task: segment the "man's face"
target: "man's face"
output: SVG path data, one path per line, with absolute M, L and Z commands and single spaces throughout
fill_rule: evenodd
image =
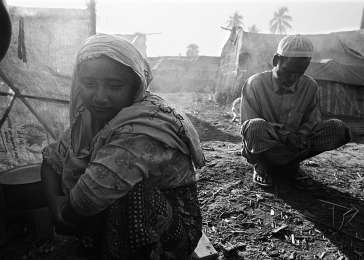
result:
M 282 56 L 278 58 L 278 62 L 276 66 L 276 70 L 278 82 L 283 86 L 286 87 L 290 87 L 294 85 L 304 73 L 309 65 L 310 61 L 310 58 L 292 57 L 282 57 Z

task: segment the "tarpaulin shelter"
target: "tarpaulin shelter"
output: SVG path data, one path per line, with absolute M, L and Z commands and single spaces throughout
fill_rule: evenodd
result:
M 89 36 L 91 28 L 88 9 L 68 9 L 36 8 L 10 7 L 10 12 L 12 24 L 12 40 L 7 54 L 0 64 L 0 125 L 1 129 L 0 148 L 0 171 L 20 165 L 39 162 L 41 158 L 41 149 L 56 138 L 68 125 L 68 107 L 70 87 L 70 81 L 76 52 L 84 41 Z
M 316 79 L 320 86 L 321 108 L 323 114 L 351 118 L 364 118 L 364 30 L 358 30 L 356 31 L 335 32 L 326 34 L 306 35 L 313 42 L 314 50 L 312 61 L 306 73 Z M 243 31 L 240 27 L 235 27 L 231 32 L 230 36 L 223 48 L 218 76 L 218 87 L 220 91 L 230 91 L 230 93 L 239 93 L 242 85 L 247 78 L 256 73 L 272 69 L 272 60 L 279 42 L 285 35 L 253 33 Z
M 216 82 L 216 78 L 220 60 L 220 57 L 206 56 L 189 57 L 185 56 L 165 56 L 161 57 L 153 57 L 148 59 L 150 63 L 153 73 L 153 80 L 150 87 L 153 91 L 166 92 L 176 92 L 180 91 L 193 92 L 202 92 L 209 93 L 214 92 Z

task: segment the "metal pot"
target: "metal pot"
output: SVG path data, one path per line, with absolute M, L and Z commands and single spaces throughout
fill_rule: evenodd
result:
M 0 173 L 0 184 L 3 195 L 3 199 L 5 204 L 5 207 L 9 210 L 17 209 L 18 210 L 25 210 L 36 209 L 47 206 L 44 194 L 43 192 L 40 174 L 41 164 L 34 164 L 25 166 L 13 168 L 4 172 Z
M 10 222 L 21 223 L 30 223 L 34 230 L 35 239 L 39 241 L 49 239 L 53 236 L 53 226 L 50 215 L 43 192 L 40 173 L 41 168 L 41 164 L 35 164 L 14 168 L 0 173 L 0 244 L 7 241 L 6 234 L 7 227 Z

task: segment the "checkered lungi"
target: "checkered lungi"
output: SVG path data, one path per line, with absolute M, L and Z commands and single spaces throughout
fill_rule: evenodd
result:
M 242 155 L 247 158 L 248 162 L 253 164 L 257 162 L 258 155 L 264 153 L 272 165 L 286 165 L 299 162 L 323 152 L 326 151 L 335 149 L 347 143 L 351 140 L 351 135 L 350 130 L 346 124 L 340 120 L 334 119 L 323 121 L 316 125 L 311 134 L 302 139 L 302 148 L 293 147 L 284 142 L 284 138 L 280 133 L 275 125 L 268 122 L 263 119 L 255 118 L 244 122 L 241 129 L 242 141 Z

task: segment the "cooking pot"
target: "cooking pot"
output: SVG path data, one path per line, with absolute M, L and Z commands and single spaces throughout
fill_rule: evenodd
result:
M 21 223 L 31 223 L 34 230 L 36 240 L 50 239 L 53 235 L 53 226 L 49 212 L 43 192 L 40 175 L 41 165 L 39 164 L 32 164 L 11 169 L 0 173 L 0 240 L 6 241 L 7 226 L 10 222 Z
M 8 210 L 25 210 L 36 209 L 47 206 L 45 197 L 43 192 L 40 174 L 41 164 L 32 164 L 32 165 L 28 165 L 14 168 L 0 173 L 0 184 L 3 195 L 5 206 Z

